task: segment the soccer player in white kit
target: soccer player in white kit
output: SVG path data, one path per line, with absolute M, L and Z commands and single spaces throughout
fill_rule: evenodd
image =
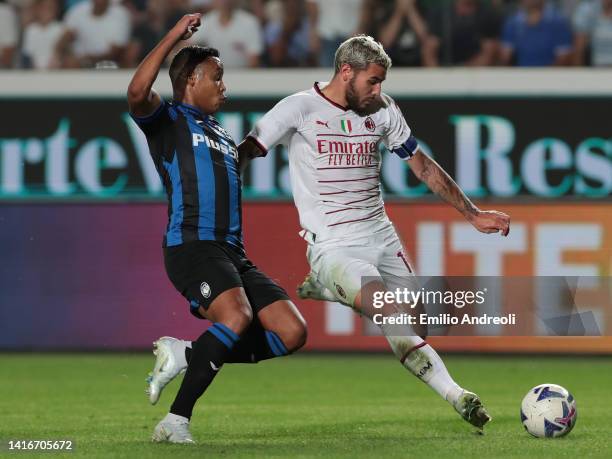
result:
M 289 167 L 293 194 L 302 228 L 300 235 L 308 242 L 307 257 L 312 271 L 298 290 L 301 297 L 339 301 L 372 319 L 373 311 L 368 303 L 366 289 L 394 291 L 396 287 L 409 287 L 414 274 L 393 226 L 386 214 L 381 194 L 380 179 L 381 143 L 408 163 L 417 177 L 433 191 L 457 209 L 480 232 L 508 235 L 510 221 L 508 215 L 495 211 L 483 211 L 477 208 L 435 161 L 422 152 L 400 110 L 391 97 L 381 92 L 381 86 L 391 65 L 390 59 L 380 44 L 367 35 L 347 39 L 338 49 L 335 58 L 335 73 L 330 83 L 315 83 L 312 88 L 286 97 L 260 119 L 239 148 L 242 168 L 249 159 L 264 155 L 277 144 L 287 144 L 289 152 Z M 462 388 L 452 379 L 439 355 L 408 324 L 402 329 L 381 325 L 382 330 L 397 357 L 406 368 L 448 401 L 465 420 L 481 429 L 491 419 L 477 395 Z M 377 279 L 362 287 L 365 277 Z M 391 309 L 390 315 L 399 311 Z

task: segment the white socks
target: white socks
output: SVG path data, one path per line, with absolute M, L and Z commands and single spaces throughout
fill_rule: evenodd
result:
M 434 349 L 418 336 L 409 335 L 414 332 L 409 326 L 387 325 L 380 326 L 393 351 L 404 367 L 428 385 L 448 402 L 454 405 L 464 390 L 452 379 L 440 357 Z M 403 336 L 398 336 L 401 327 Z
M 452 378 L 448 372 L 442 360 L 435 350 L 429 345 L 425 343 L 425 345 L 411 352 L 407 357 L 403 365 L 407 368 L 412 371 L 412 367 L 420 368 L 419 372 L 424 372 L 420 379 L 427 384 L 442 397 L 447 401 L 454 405 L 457 401 L 463 390 Z M 424 365 L 420 363 L 426 361 Z

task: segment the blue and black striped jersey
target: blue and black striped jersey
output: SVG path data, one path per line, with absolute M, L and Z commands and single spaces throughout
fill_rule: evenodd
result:
M 150 152 L 167 194 L 169 220 L 164 238 L 164 247 L 176 246 L 190 241 L 203 240 L 225 241 L 243 250 L 241 204 L 241 180 L 239 171 L 237 147 L 231 137 L 212 116 L 204 114 L 194 106 L 177 102 L 169 103 L 163 102 L 152 115 L 142 118 L 132 116 L 146 136 Z

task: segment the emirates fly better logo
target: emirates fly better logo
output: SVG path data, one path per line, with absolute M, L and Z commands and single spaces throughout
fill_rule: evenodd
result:
M 350 120 L 343 119 L 342 121 L 341 119 L 341 128 L 344 133 L 349 134 L 352 132 L 352 125 Z

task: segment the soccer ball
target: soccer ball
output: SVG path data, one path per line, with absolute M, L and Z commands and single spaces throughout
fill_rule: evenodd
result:
M 576 403 L 574 397 L 564 388 L 558 385 L 552 384 L 541 384 L 531 389 L 524 398 L 522 402 L 520 415 L 522 424 L 527 432 L 536 437 L 561 437 L 567 435 L 573 428 L 576 422 L 577 416 Z

